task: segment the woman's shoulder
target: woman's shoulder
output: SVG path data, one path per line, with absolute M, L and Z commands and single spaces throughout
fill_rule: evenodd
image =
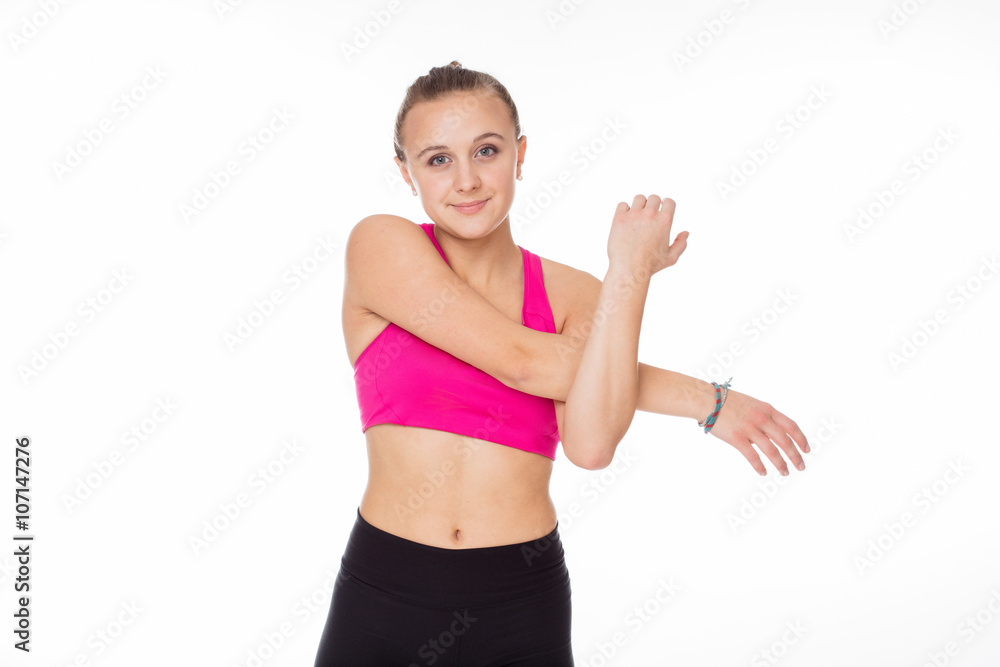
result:
M 427 242 L 427 234 L 420 224 L 401 216 L 381 213 L 367 216 L 354 224 L 350 230 L 346 242 L 346 249 L 349 264 L 358 265 L 364 267 L 377 260 L 385 247 L 389 238 L 393 239 L 392 247 L 398 251 L 407 252 L 413 251 L 414 246 L 406 240 L 411 239 L 415 243 L 421 243 L 420 238 Z
M 375 312 L 374 306 L 366 301 L 364 293 L 370 297 L 373 290 L 378 291 L 378 286 L 395 278 L 402 265 L 420 261 L 428 252 L 437 254 L 423 229 L 418 223 L 403 217 L 391 214 L 372 214 L 355 223 L 349 231 L 345 245 L 345 279 L 344 306 L 361 313 Z
M 588 272 L 538 255 L 542 266 L 543 279 L 557 333 L 563 333 L 567 321 L 577 319 L 581 314 L 592 313 L 602 286 L 602 281 Z
M 377 213 L 365 217 L 355 223 L 351 229 L 350 234 L 365 234 L 373 231 L 398 230 L 408 231 L 412 229 L 420 229 L 421 225 L 407 218 L 393 214 L 381 213 Z

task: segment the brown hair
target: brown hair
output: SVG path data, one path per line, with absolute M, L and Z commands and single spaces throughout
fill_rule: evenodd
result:
M 405 163 L 401 132 L 404 119 L 414 104 L 425 101 L 431 101 L 452 93 L 467 92 L 480 92 L 493 93 L 508 106 L 515 130 L 516 138 L 520 139 L 521 131 L 517 109 L 506 88 L 494 77 L 487 73 L 463 68 L 459 61 L 452 61 L 449 65 L 431 68 L 428 73 L 417 78 L 409 87 L 397 115 L 394 134 L 394 145 L 396 156 Z

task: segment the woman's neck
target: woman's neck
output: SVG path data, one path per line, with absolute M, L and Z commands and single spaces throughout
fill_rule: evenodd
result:
M 509 220 L 505 219 L 501 224 L 486 236 L 474 239 L 459 238 L 449 234 L 436 224 L 434 228 L 435 237 L 444 252 L 453 271 L 479 293 L 500 290 L 512 280 L 519 281 L 523 270 L 523 262 L 520 250 L 513 241 L 510 231 Z

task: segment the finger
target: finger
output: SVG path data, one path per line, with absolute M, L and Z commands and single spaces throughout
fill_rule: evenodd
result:
M 658 212 L 660 207 L 661 199 L 657 194 L 651 194 L 647 199 L 646 204 L 646 208 L 651 209 L 652 212 Z
M 783 477 L 789 474 L 787 463 L 781 455 L 779 451 L 764 432 L 759 429 L 754 433 L 750 437 L 757 446 L 771 461 Z
M 646 199 L 644 195 L 638 194 L 633 199 L 632 207 L 641 209 L 645 205 Z
M 669 235 L 669 230 L 672 225 L 676 204 L 671 198 L 662 198 L 659 212 L 662 217 L 663 223 L 668 231 Z
M 763 476 L 767 474 L 767 470 L 756 451 L 753 447 L 751 442 L 747 438 L 743 437 L 739 444 L 733 445 L 736 450 L 742 454 L 758 474 Z
M 802 458 L 791 439 L 787 434 L 780 430 L 774 421 L 770 421 L 761 427 L 769 439 L 774 443 L 780 447 L 787 457 L 797 469 L 801 471 L 805 469 L 805 464 Z
M 667 257 L 668 265 L 673 265 L 684 251 L 687 246 L 687 232 L 685 231 L 677 235 L 673 244 L 668 248 Z
M 782 430 L 792 437 L 802 451 L 808 453 L 810 450 L 806 437 L 796 423 L 785 415 L 776 410 L 772 410 L 772 419 Z

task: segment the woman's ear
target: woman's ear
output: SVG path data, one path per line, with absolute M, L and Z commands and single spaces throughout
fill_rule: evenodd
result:
M 403 178 L 407 185 L 413 188 L 412 180 L 405 165 L 398 156 L 393 156 L 393 158 L 398 167 Z

